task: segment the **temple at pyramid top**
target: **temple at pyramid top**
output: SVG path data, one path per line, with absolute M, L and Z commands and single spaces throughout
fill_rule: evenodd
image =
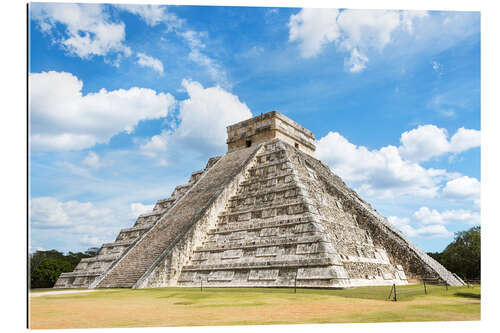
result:
M 236 123 L 227 127 L 227 135 L 228 153 L 240 149 L 250 147 L 256 144 L 274 139 L 279 139 L 314 157 L 315 145 L 315 137 L 313 133 L 277 111 L 273 111 L 256 116 L 247 120 Z

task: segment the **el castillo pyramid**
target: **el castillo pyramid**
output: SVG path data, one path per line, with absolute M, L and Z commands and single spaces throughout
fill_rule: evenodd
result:
M 314 134 L 277 111 L 272 111 L 227 127 L 228 152 L 222 156 L 210 158 L 204 169 L 193 173 L 187 184 L 177 186 L 169 198 L 159 200 L 151 213 L 140 215 L 132 228 L 122 229 L 114 242 L 103 244 L 95 257 L 82 259 L 72 273 L 61 273 L 55 288 L 136 288 L 177 286 L 238 287 L 292 287 L 296 283 L 297 287 L 340 288 L 369 285 L 407 284 L 409 279 L 440 278 L 450 285 L 461 285 L 462 281 L 422 251 L 354 192 L 322 162 L 314 158 L 315 144 Z

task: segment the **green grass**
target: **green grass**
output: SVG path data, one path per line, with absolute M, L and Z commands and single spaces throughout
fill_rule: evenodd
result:
M 333 290 L 321 289 L 297 289 L 297 293 L 288 288 L 204 288 L 202 293 L 199 288 L 113 289 L 106 289 L 95 292 L 63 295 L 49 295 L 31 298 L 31 327 L 36 328 L 132 327 L 166 326 L 229 325 L 240 325 L 310 323 L 417 321 L 480 320 L 480 287 L 471 288 L 463 287 L 449 287 L 447 291 L 444 287 L 432 286 L 428 287 L 428 295 L 424 294 L 423 285 L 397 286 L 400 298 L 397 302 L 387 300 L 391 286 L 363 287 Z

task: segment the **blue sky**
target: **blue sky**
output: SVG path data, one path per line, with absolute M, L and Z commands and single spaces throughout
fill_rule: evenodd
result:
M 193 171 L 203 168 L 208 158 L 225 152 L 225 126 L 271 110 L 278 110 L 315 133 L 317 140 L 316 157 L 327 163 L 331 169 L 425 251 L 441 251 L 453 238 L 453 232 L 467 229 L 480 223 L 480 12 L 454 12 L 418 11 L 185 6 L 135 6 L 56 4 L 34 4 L 30 8 L 30 238 L 30 249 L 82 250 L 114 240 L 120 229 L 131 226 L 137 215 L 150 209 L 156 200 L 169 196 L 175 186 L 185 183 Z

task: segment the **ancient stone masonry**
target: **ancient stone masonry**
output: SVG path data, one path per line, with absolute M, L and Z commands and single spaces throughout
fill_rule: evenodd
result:
M 114 243 L 104 244 L 95 258 L 83 259 L 73 273 L 62 273 L 55 287 L 123 287 L 198 286 L 201 282 L 207 287 L 306 287 L 337 288 L 367 285 L 407 284 L 408 278 L 417 279 L 439 277 L 451 285 L 460 285 L 462 282 L 413 244 L 349 188 L 320 161 L 314 158 L 314 134 L 278 112 L 274 111 L 228 127 L 228 153 L 219 158 L 211 159 L 204 170 L 193 173 L 188 184 L 177 187 L 170 198 L 158 201 L 152 213 L 141 215 L 133 227 L 122 230 Z

